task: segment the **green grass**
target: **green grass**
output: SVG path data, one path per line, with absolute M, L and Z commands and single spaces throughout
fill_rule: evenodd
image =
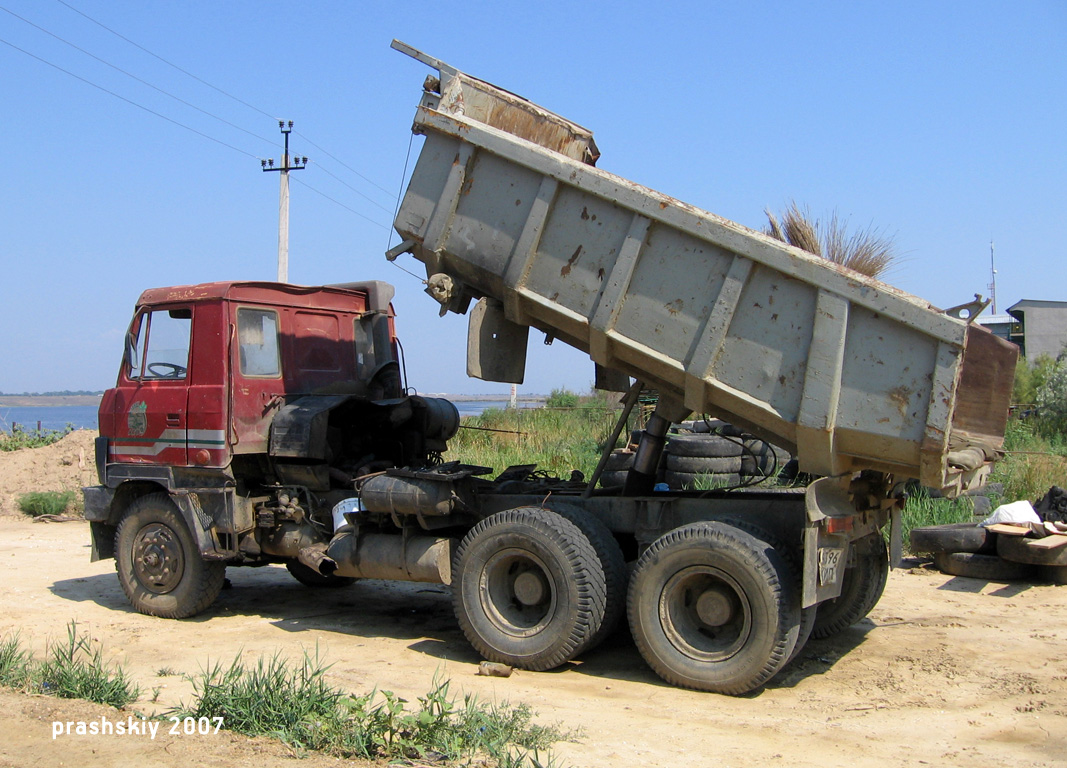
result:
M 1061 434 L 1042 435 L 1031 423 L 1011 419 L 1006 430 L 1004 447 L 1008 455 L 996 464 L 991 480 L 1004 483 L 1004 501 L 1028 500 L 1032 502 L 1039 499 L 1054 485 L 1063 486 L 1067 480 L 1067 437 Z
M 45 446 L 57 442 L 67 435 L 74 431 L 74 427 L 70 424 L 63 430 L 32 430 L 28 431 L 20 425 L 14 424 L 9 432 L 0 431 L 0 451 L 14 451 L 26 448 L 33 448 Z
M 182 704 L 167 715 L 186 717 L 224 717 L 225 728 L 249 735 L 270 735 L 298 749 L 319 751 L 345 758 L 355 757 L 396 761 L 416 760 L 477 761 L 489 758 L 491 765 L 536 768 L 553 764 L 550 755 L 544 763 L 540 754 L 554 742 L 572 736 L 553 728 L 532 724 L 533 714 L 529 707 L 485 704 L 468 695 L 460 704 L 449 693 L 449 682 L 434 681 L 432 690 L 413 704 L 385 689 L 364 695 L 348 695 L 324 680 L 328 668 L 316 655 L 306 655 L 295 666 L 276 656 L 246 667 L 236 658 L 228 667 L 218 663 L 189 678 L 194 687 L 194 701 Z
M 583 398 L 578 406 L 571 408 L 487 409 L 478 416 L 464 418 L 458 434 L 450 441 L 446 459 L 490 467 L 498 473 L 510 465 L 536 463 L 540 469 L 558 477 L 569 478 L 572 470 L 580 470 L 586 478 L 591 476 L 598 462 L 602 448 L 609 439 L 619 412 L 601 399 Z M 621 446 L 628 437 L 629 431 L 625 429 L 620 438 Z
M 33 517 L 38 517 L 44 515 L 59 515 L 66 511 L 75 500 L 77 494 L 73 491 L 45 491 L 41 492 L 32 492 L 20 495 L 17 500 L 18 506 L 24 513 Z
M 121 668 L 114 667 L 104 662 L 102 648 L 89 637 L 79 634 L 76 623 L 72 621 L 68 624 L 66 641 L 51 641 L 46 648 L 46 659 L 39 661 L 33 659 L 17 634 L 0 640 L 0 685 L 30 692 L 51 695 L 62 698 L 81 699 L 121 708 L 139 699 L 140 689 Z

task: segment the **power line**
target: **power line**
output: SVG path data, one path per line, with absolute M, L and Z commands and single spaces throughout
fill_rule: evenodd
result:
M 294 181 L 341 207 L 377 226 L 388 230 L 388 226 L 381 223 L 357 211 L 329 196 L 319 190 L 294 177 Z
M 157 54 L 114 30 L 73 6 L 64 0 L 56 0 L 58 2 L 114 35 L 175 69 L 191 78 L 241 104 L 273 120 L 280 119 L 206 81 Z
M 0 6 L 1 10 L 78 51 L 109 67 L 197 111 L 229 126 L 268 143 L 274 144 L 272 140 L 254 133 L 223 118 L 199 107 L 157 86 L 88 51 L 12 11 L 6 7 Z
M 391 198 L 393 196 L 391 191 L 383 187 L 349 166 L 338 158 L 323 148 L 312 141 L 304 134 L 297 132 L 297 134 L 309 144 L 322 152 L 339 164 L 365 181 L 383 192 Z
M 273 120 L 280 119 L 186 70 L 118 32 L 80 10 L 64 0 L 56 0 L 61 4 L 107 31 L 189 77 L 262 115 L 269 117 Z M 350 166 L 322 147 L 318 145 L 301 132 L 295 132 L 306 142 L 357 176 L 386 194 L 392 200 L 392 192 L 378 184 Z
M 0 42 L 32 58 L 131 105 L 213 142 L 255 159 L 261 159 L 256 155 L 246 151 L 220 140 L 129 99 L 28 51 L 0 37 Z
M 318 169 L 330 176 L 349 189 L 362 197 L 388 214 L 390 210 L 370 197 L 350 185 L 342 179 L 331 172 L 321 165 L 315 165 Z M 302 138 L 306 139 L 302 134 L 298 134 Z

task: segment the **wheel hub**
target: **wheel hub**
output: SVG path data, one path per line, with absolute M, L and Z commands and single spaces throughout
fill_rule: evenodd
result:
M 136 536 L 133 549 L 133 563 L 135 575 L 142 586 L 146 589 L 157 594 L 165 594 L 176 588 L 181 581 L 184 570 L 184 562 L 180 544 L 175 534 L 169 527 L 159 523 L 153 523 L 143 527 Z
M 716 585 L 709 588 L 700 593 L 696 600 L 695 605 L 696 614 L 705 625 L 719 627 L 728 623 L 734 615 L 735 609 L 734 604 L 729 593 L 721 586 Z
M 480 596 L 485 614 L 500 631 L 515 637 L 529 637 L 542 631 L 547 625 L 555 607 L 555 595 L 547 574 L 547 566 L 532 553 L 517 548 L 500 551 L 489 559 L 480 575 Z
M 680 652 L 695 660 L 703 662 L 717 662 L 730 658 L 744 647 L 751 631 L 751 612 L 743 591 L 730 575 L 713 566 L 693 565 L 680 570 L 666 582 L 659 596 L 659 616 L 661 627 L 672 645 Z

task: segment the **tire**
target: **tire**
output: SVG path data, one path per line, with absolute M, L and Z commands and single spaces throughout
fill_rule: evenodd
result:
M 628 620 L 639 651 L 651 668 L 668 683 L 694 689 L 736 695 L 760 688 L 786 664 L 796 640 L 800 618 L 795 585 L 788 563 L 764 542 L 737 528 L 720 522 L 699 522 L 676 528 L 655 541 L 640 557 L 628 591 Z
M 733 440 L 715 435 L 683 434 L 670 435 L 666 450 L 669 455 L 679 456 L 713 458 L 741 456 L 743 452 L 743 446 L 740 440 Z
M 600 627 L 583 650 L 585 652 L 597 646 L 617 629 L 620 621 L 625 614 L 629 573 L 621 547 L 604 522 L 589 512 L 581 508 L 565 505 L 553 505 L 552 510 L 577 526 L 589 541 L 604 573 L 606 591 L 605 598 L 604 617 Z
M 1067 546 L 1062 546 L 1050 549 L 1037 548 L 1029 545 L 1030 538 L 1020 536 L 1000 535 L 997 538 L 997 554 L 1005 560 L 1018 563 L 1047 566 L 1067 566 Z
M 910 532 L 910 547 L 913 552 L 934 554 L 944 552 L 987 553 L 996 553 L 998 535 L 975 523 L 960 523 L 935 526 L 914 527 Z
M 889 568 L 888 555 L 885 541 L 879 530 L 852 542 L 849 563 L 855 558 L 855 566 L 845 568 L 841 594 L 837 597 L 819 603 L 811 634 L 812 638 L 821 639 L 838 634 L 867 616 L 880 599 L 887 581 Z
M 742 456 L 722 457 L 715 458 L 680 456 L 667 454 L 665 462 L 667 470 L 679 473 L 698 474 L 734 474 L 741 472 Z
M 762 440 L 754 439 L 744 440 L 745 451 L 742 457 L 742 464 L 740 470 L 742 476 L 775 477 L 792 457 L 785 451 Z
M 699 486 L 706 487 L 710 485 L 716 487 L 735 487 L 741 484 L 740 475 L 736 473 L 730 474 L 696 474 L 668 471 L 664 472 L 664 480 L 671 489 L 685 489 L 696 490 Z
M 605 471 L 601 474 L 600 481 L 600 485 L 605 488 L 614 487 L 620 487 L 624 485 L 628 474 L 628 470 L 618 470 L 616 471 Z
M 471 645 L 486 659 L 533 671 L 545 671 L 559 666 L 582 652 L 604 623 L 607 586 L 605 577 L 592 544 L 575 524 L 556 513 L 543 508 L 523 507 L 500 512 L 478 523 L 463 539 L 455 555 L 453 569 L 453 607 L 460 626 Z
M 749 519 L 741 517 L 737 518 L 731 517 L 721 521 L 748 533 L 774 550 L 788 563 L 794 581 L 797 606 L 801 616 L 796 637 L 786 663 L 788 665 L 802 650 L 810 638 L 816 617 L 817 605 L 799 608 L 802 575 L 799 552 L 789 547 L 780 539 Z
M 118 527 L 115 544 L 116 568 L 121 586 L 131 604 L 139 613 L 166 618 L 185 618 L 200 613 L 214 602 L 222 588 L 225 577 L 225 563 L 202 560 L 199 549 L 182 516 L 167 494 L 157 493 L 140 498 L 129 507 Z
M 312 588 L 342 588 L 352 586 L 358 579 L 354 577 L 345 577 L 333 575 L 323 575 L 306 565 L 298 561 L 287 561 L 286 567 L 292 577 L 305 586 Z
M 1008 561 L 997 556 L 972 553 L 935 553 L 934 564 L 941 572 L 954 576 L 978 579 L 988 581 L 1012 581 L 1030 578 L 1034 573 L 1034 566 Z
M 608 458 L 605 465 L 605 470 L 611 471 L 626 470 L 632 467 L 635 455 L 633 452 L 622 450 L 616 450 L 609 454 Z
M 1067 583 L 1067 566 L 1038 566 L 1038 578 L 1043 581 L 1053 584 L 1062 585 Z

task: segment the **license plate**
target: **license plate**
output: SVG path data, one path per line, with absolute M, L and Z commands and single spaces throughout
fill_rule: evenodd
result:
M 819 585 L 826 585 L 833 584 L 838 581 L 840 570 L 843 566 L 846 549 L 842 548 L 831 548 L 825 547 L 819 549 Z

